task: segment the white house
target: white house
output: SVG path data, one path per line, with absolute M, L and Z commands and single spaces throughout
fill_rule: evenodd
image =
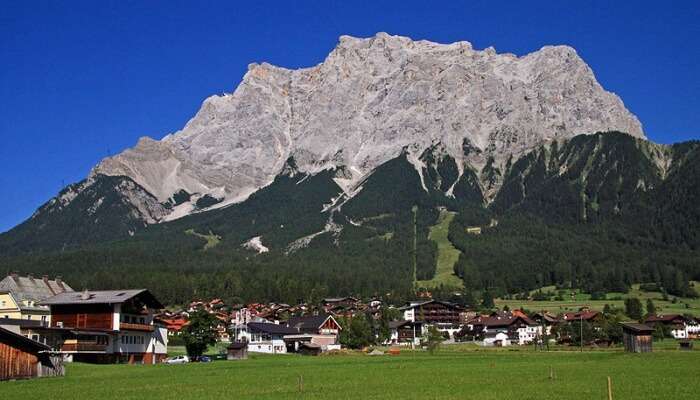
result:
M 287 347 L 283 337 L 286 335 L 294 335 L 299 333 L 298 329 L 272 323 L 262 323 L 252 322 L 247 324 L 245 330 L 239 330 L 236 340 L 247 342 L 248 346 L 248 352 L 252 352 L 274 354 L 282 354 L 287 353 Z
M 482 316 L 474 318 L 467 323 L 467 327 L 475 337 L 482 337 L 486 345 L 488 340 L 495 341 L 496 333 L 504 333 L 509 339 L 508 344 L 502 341 L 502 345 L 508 345 L 512 342 L 522 345 L 533 342 L 536 338 L 542 334 L 542 328 L 522 313 L 517 312 L 515 313 L 495 313 L 490 316 Z

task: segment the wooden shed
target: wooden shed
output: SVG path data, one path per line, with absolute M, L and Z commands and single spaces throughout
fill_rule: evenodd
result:
M 622 323 L 623 333 L 623 341 L 626 352 L 635 352 L 639 353 L 646 352 L 652 352 L 652 347 L 653 337 L 652 339 L 653 328 L 647 325 L 638 323 Z
M 46 376 L 64 376 L 64 369 L 62 359 L 60 355 L 54 356 L 50 353 L 50 347 L 3 328 L 0 328 L 0 381 L 14 379 L 25 379 Z
M 230 344 L 227 348 L 227 360 L 239 360 L 248 358 L 247 343 L 234 342 Z

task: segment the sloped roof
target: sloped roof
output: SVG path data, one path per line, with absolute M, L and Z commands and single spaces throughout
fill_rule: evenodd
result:
M 130 290 L 117 290 L 95 291 L 73 292 L 64 292 L 45 300 L 40 304 L 47 305 L 62 305 L 85 304 L 119 304 L 138 296 L 147 306 L 160 309 L 164 306 L 146 289 L 132 289 Z
M 649 334 L 653 332 L 654 330 L 653 328 L 647 325 L 638 323 L 628 322 L 623 322 L 621 324 L 623 328 L 624 329 L 632 331 L 636 333 Z
M 518 323 L 518 321 L 521 321 L 527 325 L 536 325 L 536 323 L 530 319 L 521 315 L 511 315 L 505 316 L 499 316 L 477 317 L 469 321 L 470 324 L 478 326 L 495 327 L 506 327 Z
M 26 352 L 33 353 L 37 353 L 40 351 L 47 351 L 51 349 L 50 347 L 44 344 L 40 343 L 8 330 L 0 327 L 0 342 L 8 344 L 13 347 L 18 348 Z
M 266 333 L 273 334 L 283 334 L 281 335 L 290 334 L 296 334 L 300 332 L 297 329 L 283 325 L 280 325 L 272 323 L 261 323 L 251 322 L 247 324 L 249 331 L 253 331 Z
M 596 318 L 601 313 L 597 311 L 579 311 L 577 312 L 567 312 L 562 315 L 562 319 L 566 321 L 578 320 L 582 320 L 587 321 Z
M 410 324 L 410 321 L 402 320 L 397 320 L 393 321 L 389 321 L 388 323 L 388 327 L 391 329 L 396 329 L 407 324 Z
M 666 315 L 651 315 L 646 318 L 644 322 L 647 323 L 661 322 L 664 323 L 671 323 L 677 320 L 687 321 L 687 318 L 682 315 L 676 314 L 668 314 Z
M 59 281 L 41 278 L 26 277 L 14 275 L 8 275 L 0 281 L 0 292 L 8 292 L 19 302 L 18 306 L 22 309 L 29 309 L 34 308 L 25 306 L 23 302 L 29 300 L 36 302 L 40 302 L 61 293 L 68 292 L 73 292 L 73 289 L 65 283 Z
M 316 330 L 320 328 L 325 322 L 328 318 L 332 318 L 331 316 L 326 314 L 321 314 L 323 315 L 298 317 L 290 318 L 286 325 L 295 328 L 301 331 Z
M 434 303 L 443 305 L 449 308 L 460 309 L 464 308 L 457 304 L 445 301 L 437 300 L 426 300 L 422 301 L 416 301 L 410 302 L 406 305 L 397 309 L 401 311 L 409 309 L 421 307 L 421 306 Z

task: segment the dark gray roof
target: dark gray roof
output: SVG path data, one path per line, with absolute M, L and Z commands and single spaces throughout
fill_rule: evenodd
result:
M 422 301 L 414 301 L 408 303 L 404 306 L 397 309 L 401 311 L 414 308 L 418 308 L 424 305 L 433 303 L 437 304 L 441 304 L 449 308 L 460 309 L 464 308 L 457 304 L 445 301 L 437 300 L 426 300 Z
M 310 316 L 298 317 L 290 318 L 286 325 L 295 328 L 302 332 L 314 330 L 318 330 L 324 323 L 328 318 L 332 318 L 331 316 L 326 314 L 315 316 Z
M 284 325 L 280 325 L 272 323 L 260 323 L 252 322 L 247 324 L 248 330 L 255 332 L 260 332 L 272 334 L 279 334 L 283 335 L 288 334 L 297 334 L 300 332 L 298 330 Z
M 409 321 L 403 320 L 397 320 L 395 321 L 389 321 L 388 325 L 390 329 L 396 329 L 400 327 L 410 323 Z
M 23 303 L 28 300 L 35 302 L 39 302 L 64 292 L 74 292 L 70 286 L 63 282 L 49 279 L 26 277 L 13 275 L 9 275 L 0 281 L 0 292 L 9 292 L 18 303 L 19 309 L 28 310 L 43 309 L 40 307 L 29 307 Z
M 138 296 L 148 306 L 154 308 L 163 308 L 163 305 L 146 289 L 132 289 L 128 290 L 85 291 L 81 292 L 67 292 L 59 294 L 43 301 L 41 304 L 48 305 L 90 304 L 119 304 Z
M 630 322 L 623 322 L 621 324 L 623 328 L 624 329 L 632 331 L 638 333 L 652 333 L 655 329 L 645 324 Z
M 21 349 L 26 352 L 37 353 L 41 351 L 47 351 L 51 349 L 50 347 L 44 344 L 40 343 L 8 330 L 0 327 L 0 342 L 9 344 L 13 347 Z

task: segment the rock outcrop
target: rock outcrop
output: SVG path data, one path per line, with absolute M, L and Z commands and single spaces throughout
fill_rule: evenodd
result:
M 128 176 L 163 203 L 180 191 L 222 199 L 215 207 L 240 201 L 271 182 L 292 156 L 299 171 L 312 174 L 327 168 L 338 168 L 336 182 L 348 192 L 377 166 L 395 157 L 406 148 L 415 155 L 438 142 L 456 162 L 462 173 L 466 167 L 482 173 L 486 166 L 489 171 L 548 141 L 615 129 L 643 139 L 644 134 L 639 120 L 626 109 L 619 97 L 602 89 L 591 70 L 572 48 L 565 46 L 547 46 L 523 57 L 496 53 L 494 49 L 474 50 L 469 42 L 442 44 L 379 33 L 375 37 L 364 39 L 342 36 L 337 46 L 321 64 L 310 68 L 291 70 L 266 64 L 252 64 L 235 93 L 207 98 L 199 111 L 181 131 L 169 135 L 158 141 L 143 137 L 134 148 L 104 160 L 93 169 L 92 174 Z M 482 175 L 491 182 L 485 192 L 491 199 L 497 191 L 500 177 Z

